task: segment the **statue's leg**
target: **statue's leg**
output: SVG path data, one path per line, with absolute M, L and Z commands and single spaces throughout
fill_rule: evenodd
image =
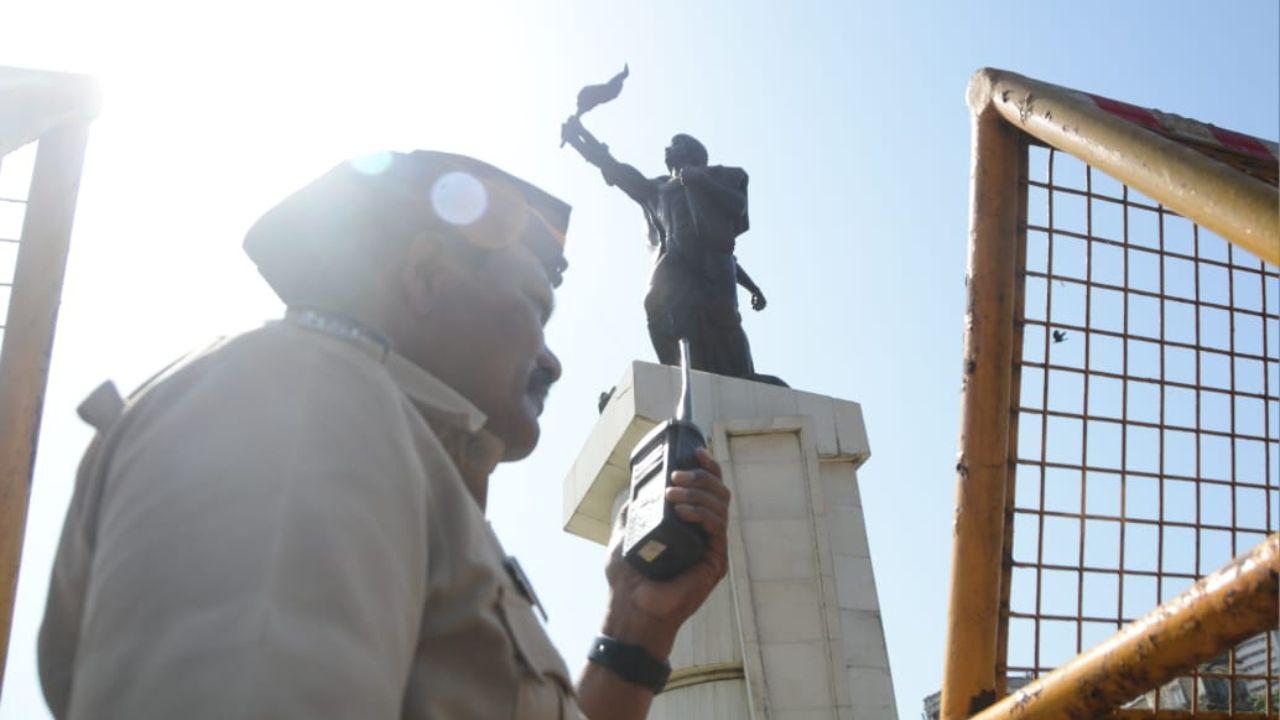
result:
M 739 321 L 731 327 L 724 329 L 726 357 L 725 361 L 732 369 L 732 374 L 737 377 L 751 377 L 754 373 L 754 365 L 746 335 Z
M 672 330 L 672 324 L 668 313 L 662 311 L 648 312 L 648 327 L 650 338 L 659 362 L 668 365 L 680 365 L 679 339 Z
M 784 387 L 790 387 L 786 382 L 776 376 L 756 372 L 748 341 L 740 320 L 736 325 L 736 333 L 740 338 L 740 361 L 744 374 L 739 376 L 759 382 Z
M 790 387 L 786 382 L 775 376 L 756 372 L 745 332 L 739 321 L 734 332 L 738 339 L 736 343 L 740 349 L 736 350 L 734 357 L 729 359 L 735 370 L 735 376 L 782 387 Z
M 713 300 L 700 313 L 700 344 L 704 348 L 703 353 L 707 361 L 709 371 L 728 376 L 748 378 L 755 374 L 748 341 L 741 324 L 741 316 L 730 297 Z

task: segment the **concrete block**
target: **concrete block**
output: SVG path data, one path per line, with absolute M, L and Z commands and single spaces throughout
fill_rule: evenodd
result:
M 756 395 L 753 388 L 744 388 L 737 384 L 716 383 L 713 392 L 713 398 L 715 405 L 715 419 L 719 422 L 755 418 L 759 416 L 756 404 Z
M 753 580 L 781 580 L 813 578 L 818 572 L 813 525 L 806 518 L 783 519 L 766 519 L 752 518 L 742 520 L 742 529 L 746 550 L 749 571 Z
M 865 426 L 860 406 L 856 403 L 837 399 L 834 404 L 834 414 L 840 454 L 854 460 L 855 469 L 870 457 L 870 450 Z
M 837 594 L 841 609 L 879 610 L 870 557 L 835 556 Z
M 887 669 L 852 668 L 849 672 L 854 716 L 855 720 L 897 720 L 892 683 Z
M 825 639 L 825 628 L 821 611 L 819 588 L 810 578 L 809 580 L 753 581 L 751 585 L 761 644 L 821 641 Z
M 887 651 L 883 640 L 882 617 L 878 611 L 843 609 L 840 612 L 843 640 L 844 655 L 848 667 L 881 668 L 888 668 Z
M 798 434 L 781 432 L 745 435 L 737 435 L 730 440 L 732 462 L 737 466 L 755 463 L 774 463 L 783 462 L 797 465 L 801 459 Z
M 814 441 L 820 457 L 832 457 L 839 454 L 839 445 L 837 437 L 834 413 L 834 401 L 831 397 L 804 392 L 796 392 L 797 415 L 811 418 L 814 432 Z
M 857 491 L 854 463 L 848 460 L 827 460 L 820 463 L 820 472 L 822 488 L 826 501 L 830 506 L 845 507 L 860 507 L 860 497 Z
M 840 555 L 869 558 L 869 549 L 863 516 L 859 508 L 829 507 L 826 515 L 828 531 L 831 537 L 831 546 L 834 555 Z
M 767 417 L 794 416 L 799 414 L 799 404 L 798 397 L 801 393 L 791 389 L 772 385 L 758 384 L 755 390 L 757 401 L 757 417 Z
M 801 642 L 797 643 L 762 643 L 763 664 L 772 707 L 777 710 L 833 708 L 832 680 L 825 642 Z
M 841 720 L 842 716 L 834 709 L 821 708 L 819 709 L 789 709 L 775 710 L 771 716 L 771 720 Z
M 731 488 L 734 494 L 733 501 L 739 516 L 744 519 L 803 519 L 809 516 L 809 498 L 803 471 L 793 463 L 781 462 L 759 462 L 740 464 L 736 460 L 733 464 Z
M 705 433 L 734 493 L 729 531 L 730 574 L 699 611 L 682 626 L 671 657 L 673 667 L 697 674 L 700 668 L 740 668 L 743 676 L 677 687 L 655 699 L 650 718 L 764 719 L 763 708 L 769 706 L 772 720 L 897 718 L 855 470 L 871 455 L 858 403 L 696 371 L 692 378 L 695 421 Z M 563 506 L 566 530 L 603 544 L 608 540 L 616 500 L 629 488 L 631 450 L 647 431 L 673 414 L 680 387 L 678 369 L 636 361 L 625 372 L 564 482 Z

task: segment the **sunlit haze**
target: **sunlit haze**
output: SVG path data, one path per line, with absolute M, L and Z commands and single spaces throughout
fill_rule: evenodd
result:
M 73 409 L 101 380 L 112 379 L 127 392 L 184 352 L 282 313 L 282 308 L 239 248 L 246 228 L 274 202 L 337 163 L 353 157 L 374 172 L 383 150 L 437 149 L 477 156 L 550 191 L 574 206 L 566 250 L 569 263 L 547 338 L 566 368 L 542 418 L 542 443 L 528 460 L 500 467 L 489 495 L 489 517 L 508 550 L 519 556 L 550 615 L 549 632 L 573 670 L 580 668 L 604 609 L 603 549 L 561 531 L 562 480 L 596 419 L 596 396 L 616 382 L 630 360 L 653 357 L 641 307 L 649 259 L 642 213 L 558 140 L 582 84 L 603 82 L 629 62 L 631 74 L 620 97 L 583 118 L 617 157 L 654 176 L 663 173 L 662 150 L 677 131 L 697 136 L 717 163 L 741 166 L 751 174 L 751 230 L 739 240 L 738 258 L 769 297 L 765 312 L 742 311 L 758 368 L 803 389 L 861 402 L 873 452 L 859 477 L 901 719 L 918 717 L 921 699 L 939 686 L 949 560 L 965 264 L 970 127 L 963 91 L 973 70 L 989 65 L 1273 139 L 1279 134 L 1278 8 L 1273 0 L 1209 4 L 1041 3 L 691 2 L 209 3 L 24 0 L 0 9 L 0 65 L 90 73 L 100 80 L 105 105 L 90 138 L 48 390 L 0 720 L 48 717 L 35 671 L 35 641 L 53 556 L 77 461 L 91 435 Z M 446 201 L 462 218 L 480 201 L 463 188 Z

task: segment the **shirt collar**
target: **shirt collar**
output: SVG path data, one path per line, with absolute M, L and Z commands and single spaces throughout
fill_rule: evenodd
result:
M 458 392 L 413 362 L 393 351 L 388 351 L 384 359 L 384 363 L 393 380 L 408 396 L 451 424 L 471 434 L 480 433 L 487 419 L 486 415 Z
M 314 310 L 289 308 L 285 318 L 298 325 L 351 342 L 382 362 L 395 383 L 402 391 L 436 418 L 471 434 L 480 433 L 487 419 L 486 415 L 467 399 L 444 382 L 408 359 L 392 350 L 389 341 L 381 334 L 358 323 Z

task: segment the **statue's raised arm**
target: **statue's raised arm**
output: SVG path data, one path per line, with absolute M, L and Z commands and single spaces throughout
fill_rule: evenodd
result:
M 572 146 L 588 162 L 599 168 L 606 183 L 611 186 L 616 186 L 647 210 L 651 209 L 656 201 L 657 187 L 653 181 L 647 178 L 635 167 L 617 160 L 609 153 L 608 146 L 596 139 L 582 124 L 578 115 L 573 115 L 568 118 L 562 126 L 562 140 Z
M 750 292 L 752 309 L 761 310 L 767 305 L 763 291 L 735 260 L 737 238 L 749 230 L 747 171 L 731 165 L 710 165 L 707 148 L 693 136 L 681 132 L 673 136 L 663 155 L 667 175 L 649 178 L 633 167 L 614 159 L 608 148 L 582 126 L 581 115 L 618 96 L 629 71 L 626 67 L 605 84 L 584 86 L 578 97 L 578 110 L 561 126 L 562 144 L 571 144 L 583 158 L 600 170 L 607 184 L 618 187 L 642 207 L 648 227 L 648 239 L 653 250 L 648 293 L 644 300 L 647 329 L 659 362 L 672 365 L 680 363 L 680 340 L 688 340 L 693 369 L 785 386 L 781 379 L 756 372 L 738 306 L 737 285 Z

